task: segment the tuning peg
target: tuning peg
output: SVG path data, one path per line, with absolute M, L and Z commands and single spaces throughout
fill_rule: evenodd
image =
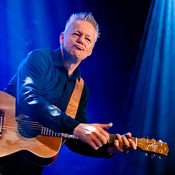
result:
M 155 156 L 155 154 L 152 154 L 151 156 L 152 160 Z
M 161 146 L 163 142 L 162 141 L 162 140 L 157 141 L 160 143 Z
M 155 143 L 156 141 L 153 137 L 152 141 Z
M 161 156 L 159 156 L 159 159 L 161 159 Z
M 146 151 L 145 156 L 148 156 L 148 153 Z

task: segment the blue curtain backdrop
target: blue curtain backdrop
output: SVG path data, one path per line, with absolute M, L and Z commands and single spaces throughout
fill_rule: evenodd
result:
M 175 140 L 173 136 L 174 132 L 175 116 L 174 106 L 175 102 L 175 42 L 175 0 L 135 0 L 133 1 L 125 0 L 37 0 L 0 0 L 0 90 L 4 88 L 15 73 L 18 66 L 27 53 L 36 48 L 47 48 L 56 49 L 59 45 L 59 35 L 64 29 L 65 22 L 72 13 L 83 11 L 91 11 L 95 17 L 100 26 L 101 32 L 101 37 L 97 42 L 92 56 L 83 62 L 80 68 L 84 79 L 89 87 L 90 95 L 87 112 L 90 123 L 95 122 L 106 123 L 113 122 L 114 125 L 109 132 L 122 134 L 131 131 L 135 137 L 143 137 L 147 136 L 151 139 L 153 138 L 167 142 L 170 150 L 168 158 L 163 157 L 161 161 L 157 157 L 153 159 L 144 156 L 144 153 L 139 150 L 126 154 L 120 153 L 111 159 L 107 160 L 103 158 L 98 159 L 84 156 L 73 153 L 64 146 L 61 149 L 56 161 L 52 164 L 44 168 L 43 175 L 53 174 L 54 175 L 58 174 L 71 175 L 75 174 L 94 175 L 112 174 L 139 175 L 170 175 L 174 173 Z
M 139 133 L 140 136 L 148 136 L 157 140 L 160 139 L 168 143 L 170 149 L 168 158 L 166 158 L 160 161 L 143 159 L 139 157 L 138 166 L 141 166 L 146 171 L 142 174 L 149 174 L 150 171 L 153 174 L 173 174 L 175 169 L 174 167 L 175 145 L 174 133 L 175 121 L 175 112 L 174 108 L 175 102 L 175 0 L 155 0 L 150 4 L 150 9 L 142 39 L 140 43 L 140 49 L 136 61 L 130 84 L 130 88 L 128 90 L 128 100 L 126 104 L 128 111 L 128 117 L 129 123 L 125 126 L 128 128 L 137 124 L 137 128 L 134 128 L 134 132 Z

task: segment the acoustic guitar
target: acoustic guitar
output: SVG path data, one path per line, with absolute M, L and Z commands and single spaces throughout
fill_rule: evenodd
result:
M 16 99 L 12 96 L 4 92 L 0 91 L 0 164 L 6 163 L 7 161 L 16 159 L 16 157 L 26 159 L 43 166 L 48 165 L 54 162 L 57 156 L 61 146 L 62 142 L 62 138 L 71 139 L 78 139 L 76 136 L 63 133 L 58 133 L 48 128 L 41 125 L 37 122 L 32 121 L 29 117 L 23 115 L 15 116 L 16 108 L 15 110 L 16 104 Z M 158 142 L 154 139 L 150 140 L 145 138 L 131 138 L 142 151 L 149 152 L 160 155 L 167 156 L 169 150 L 166 142 Z M 115 134 L 111 134 L 109 142 L 113 142 L 116 138 Z

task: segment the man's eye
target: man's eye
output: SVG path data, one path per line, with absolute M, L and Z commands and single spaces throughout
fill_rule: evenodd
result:
M 85 39 L 89 42 L 90 42 L 92 41 L 88 38 Z
M 73 33 L 73 35 L 79 36 L 79 34 L 77 33 Z

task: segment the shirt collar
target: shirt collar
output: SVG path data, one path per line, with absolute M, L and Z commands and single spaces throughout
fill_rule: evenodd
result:
M 55 54 L 56 53 L 54 57 L 54 62 L 55 66 L 61 67 L 66 71 L 67 77 L 68 75 L 67 69 L 64 67 L 64 63 L 62 58 L 61 49 L 59 48 L 55 50 Z M 81 74 L 80 71 L 79 66 L 74 70 L 73 74 L 68 78 L 73 79 L 80 79 L 81 78 Z
M 55 66 L 59 66 L 64 67 L 64 63 L 62 58 L 61 49 L 59 48 L 55 50 L 55 54 L 56 53 L 54 57 L 54 60 Z

